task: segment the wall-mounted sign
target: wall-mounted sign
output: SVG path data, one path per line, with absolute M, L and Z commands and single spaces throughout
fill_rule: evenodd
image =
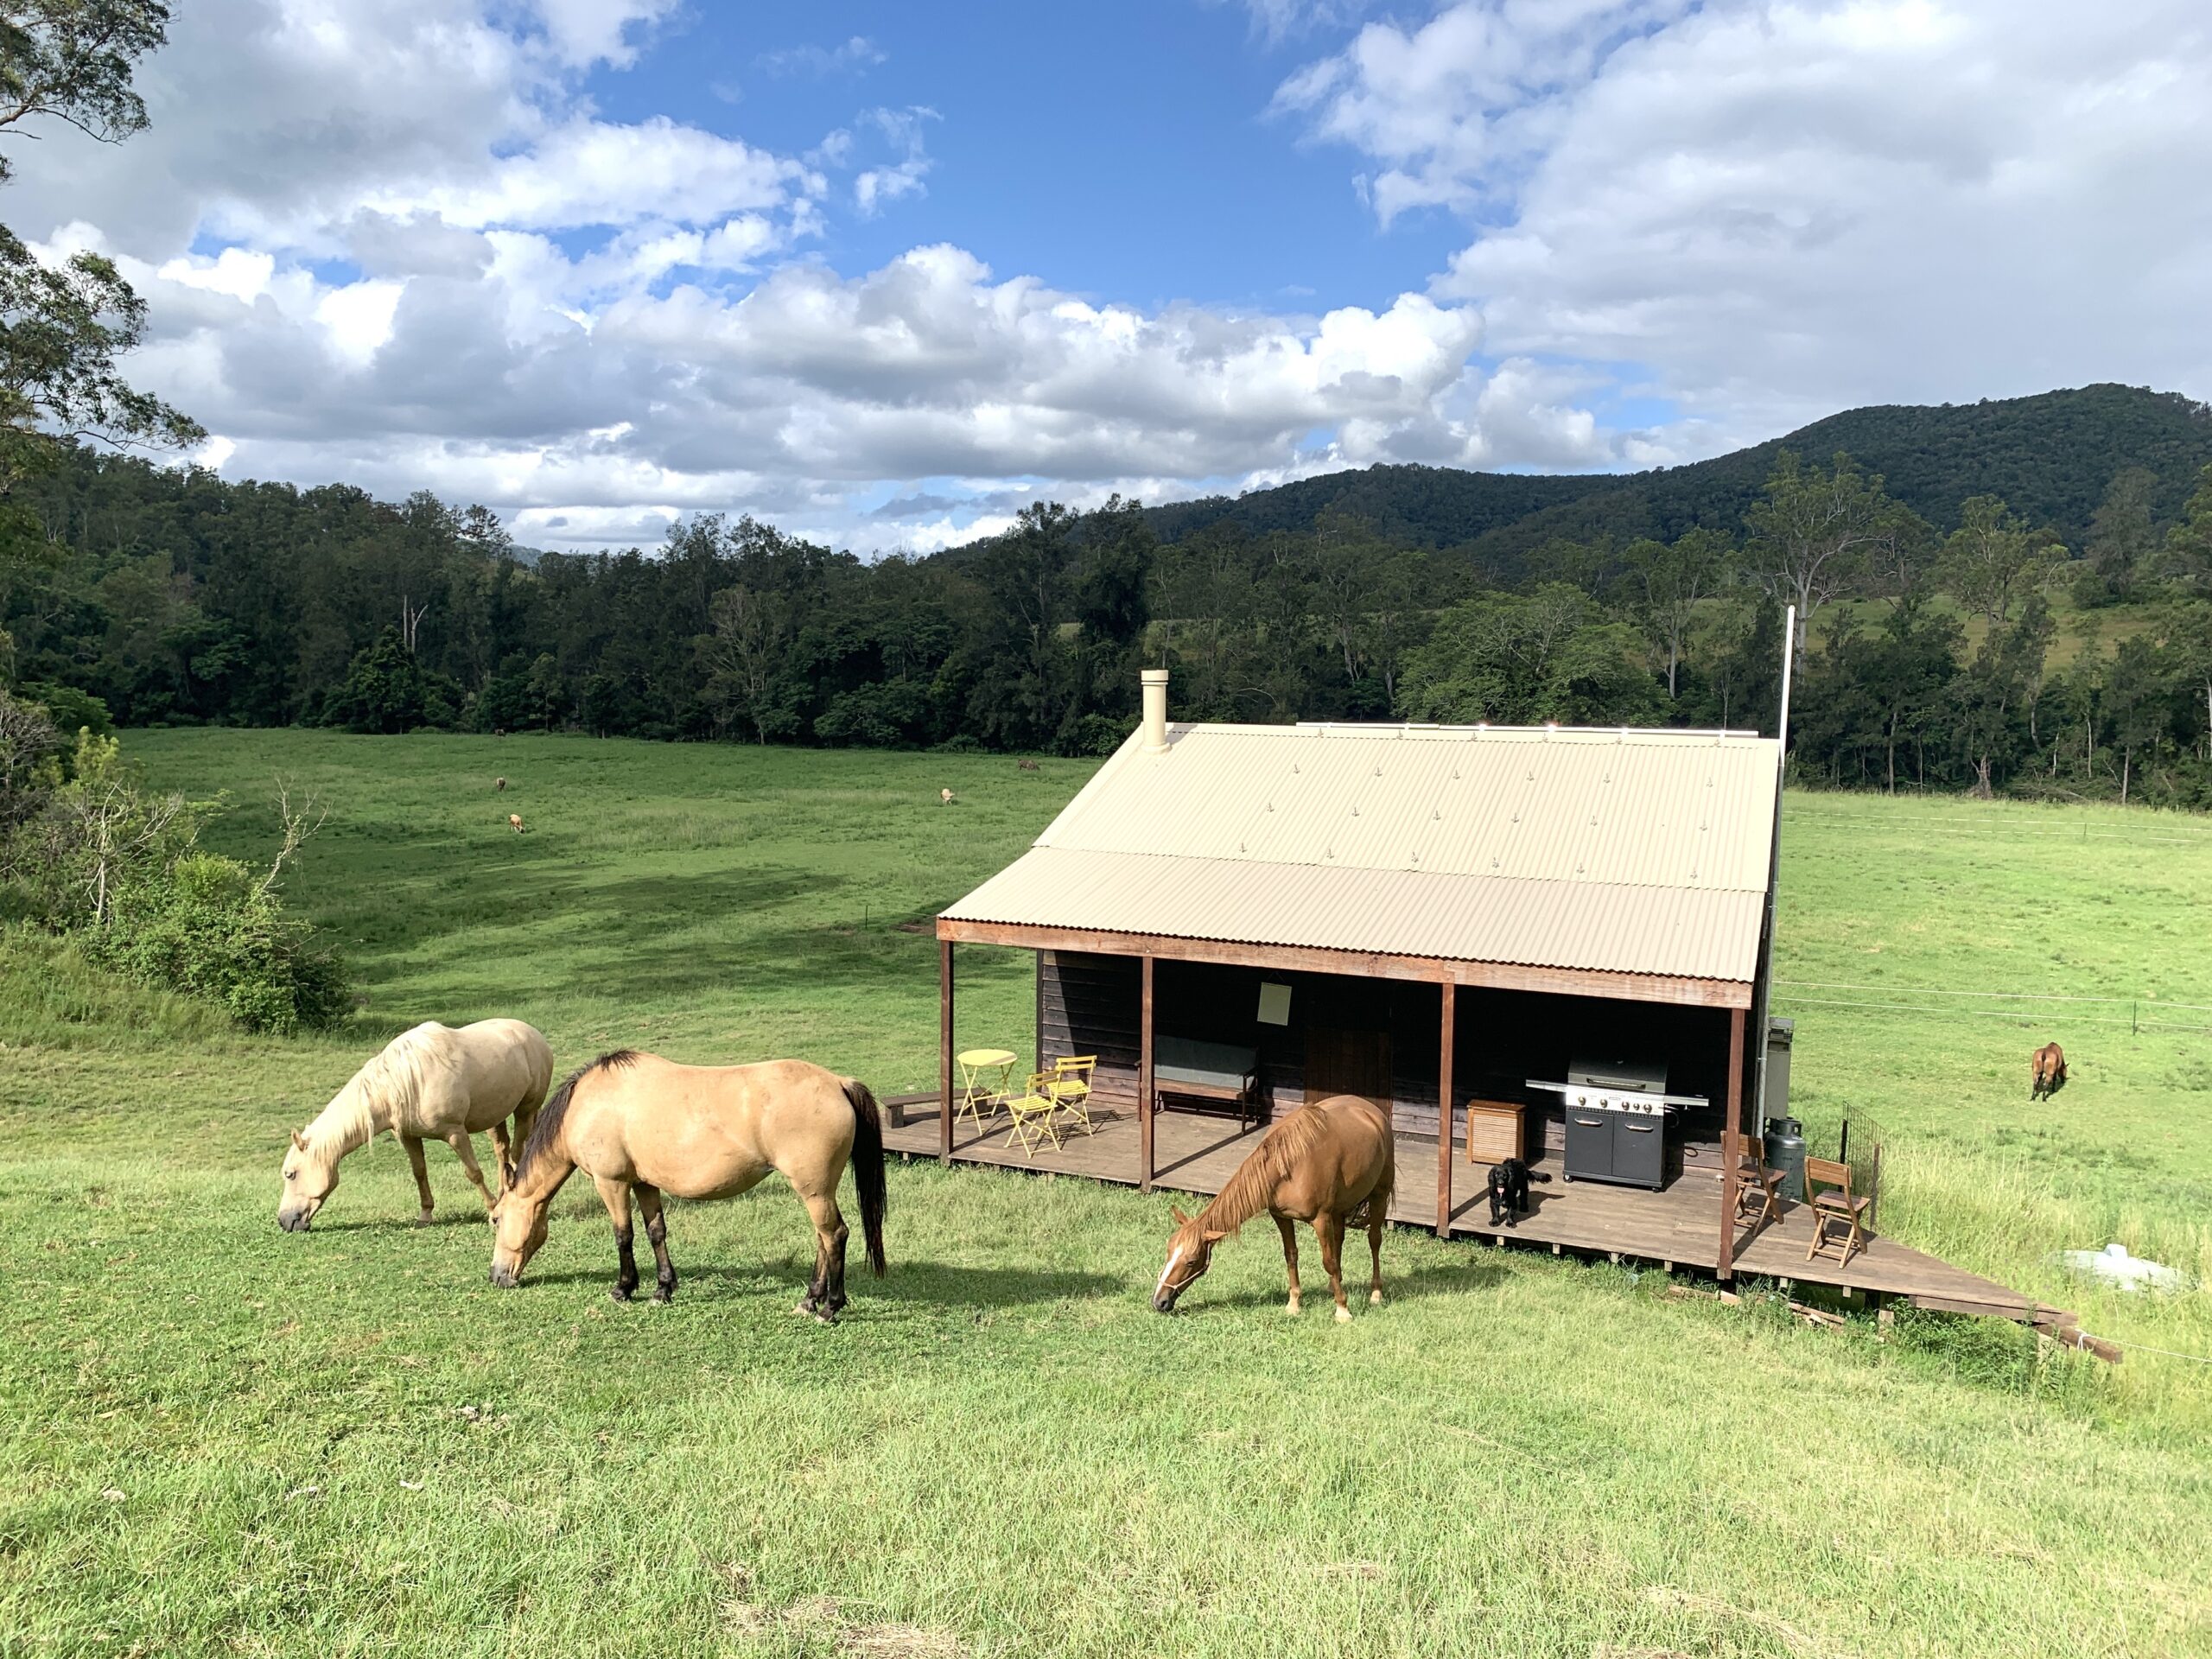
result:
M 1257 1018 L 1260 1023 L 1281 1027 L 1288 1025 L 1292 988 L 1288 984 L 1262 982 L 1260 988 Z

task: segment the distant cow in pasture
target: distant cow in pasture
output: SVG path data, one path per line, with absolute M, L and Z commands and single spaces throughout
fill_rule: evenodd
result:
M 955 802 L 956 797 L 953 791 L 948 788 L 943 788 L 940 791 L 940 798 L 941 804 L 948 806 Z
M 508 821 L 511 828 L 518 834 L 525 833 L 525 827 L 523 818 L 518 814 L 510 814 Z
M 1018 769 L 1027 772 L 1035 772 L 1039 770 L 1039 764 L 1034 759 L 1024 758 L 1018 762 Z
M 495 779 L 494 786 L 496 791 L 503 792 L 507 787 L 507 781 L 503 776 Z
M 2067 1080 L 2066 1063 L 2061 1046 L 2052 1041 L 2037 1049 L 2032 1058 L 2031 1099 L 2050 1097 Z

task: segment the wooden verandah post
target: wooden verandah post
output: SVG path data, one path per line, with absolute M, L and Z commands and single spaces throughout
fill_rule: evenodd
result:
M 1147 953 L 1141 958 L 1140 1058 L 1138 1077 L 1139 1191 L 1147 1193 L 1152 1190 L 1154 1165 L 1154 958 Z
M 1452 1198 L 1452 1120 L 1453 1066 L 1456 1030 L 1456 982 L 1446 979 L 1440 985 L 1441 1005 L 1440 1045 L 1439 1116 L 1437 1147 L 1438 1170 L 1436 1230 L 1440 1239 L 1447 1236 Z
M 1741 1124 L 1746 1011 L 1739 1007 L 1730 1009 L 1730 1042 L 1722 1139 L 1723 1164 L 1721 1232 L 1716 1275 L 1724 1283 L 1732 1279 L 1740 1173 Z
M 940 1162 L 949 1165 L 951 1160 L 954 1116 L 953 1097 L 955 1007 L 954 944 L 950 939 L 940 939 L 940 1021 L 941 1025 L 939 1133 Z

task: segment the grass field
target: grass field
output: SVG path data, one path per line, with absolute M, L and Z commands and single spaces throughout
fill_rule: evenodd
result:
M 611 1304 L 612 1250 L 594 1195 L 572 1186 L 524 1289 L 488 1287 L 489 1241 L 456 1166 L 432 1149 L 442 1224 L 417 1232 L 404 1158 L 388 1143 L 362 1152 L 310 1236 L 274 1227 L 280 1147 L 378 1042 L 414 1020 L 515 1014 L 546 1029 L 564 1066 L 620 1041 L 707 1062 L 800 1053 L 897 1091 L 934 1078 L 936 980 L 925 918 L 1021 848 L 1085 775 L 1076 763 L 510 740 L 202 731 L 130 735 L 156 779 L 239 803 L 211 838 L 243 855 L 264 848 L 273 778 L 317 789 L 332 813 L 289 892 L 343 944 L 368 1003 L 346 1031 L 303 1041 L 247 1039 L 197 1005 L 104 981 L 43 941 L 0 937 L 0 1654 L 1446 1655 L 2184 1655 L 2212 1650 L 2212 1368 L 2137 1351 L 2115 1370 L 1991 1324 L 1923 1316 L 1809 1331 L 1769 1302 L 1726 1307 L 1659 1275 L 1394 1234 L 1385 1254 L 1393 1302 L 1349 1324 L 1282 1318 L 1272 1236 L 1235 1242 L 1174 1320 L 1148 1312 L 1169 1201 L 1072 1182 L 918 1166 L 893 1171 L 890 1274 L 828 1331 L 787 1313 L 812 1253 L 803 1215 L 779 1183 L 735 1204 L 671 1209 L 683 1291 L 671 1308 Z M 1798 1027 L 1796 1100 L 1821 1134 L 1847 1114 L 1885 1128 L 1888 1231 L 2081 1311 L 2088 1329 L 2152 1348 L 2212 1354 L 2212 1294 L 2138 1303 L 2058 1278 L 2047 1253 L 2113 1238 L 2202 1274 L 2212 1271 L 2212 1014 L 2201 919 L 2212 902 L 2212 824 L 2147 814 L 1800 795 L 1785 821 L 1781 972 Z M 1031 988 L 1026 960 L 978 950 L 963 957 L 963 1039 L 1023 1045 Z M 2075 1081 L 2049 1105 L 2026 1101 L 2026 1052 L 2048 1034 L 2067 1044 Z M 2034 1005 L 2031 1023 L 1980 1016 L 1961 990 L 2125 998 Z

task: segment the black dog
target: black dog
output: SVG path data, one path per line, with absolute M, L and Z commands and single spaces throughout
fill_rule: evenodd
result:
M 1517 1158 L 1510 1158 L 1490 1167 L 1487 1183 L 1492 1226 L 1510 1224 L 1509 1217 L 1527 1215 L 1529 1206 L 1529 1188 L 1531 1179 L 1548 1180 L 1548 1177 L 1533 1176 L 1528 1162 Z

